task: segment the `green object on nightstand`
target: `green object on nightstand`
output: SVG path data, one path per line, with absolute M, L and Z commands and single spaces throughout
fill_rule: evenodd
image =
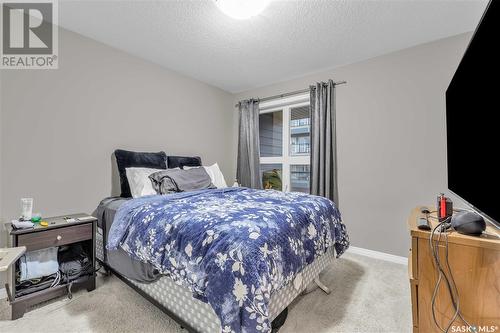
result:
M 36 223 L 40 222 L 42 218 L 41 215 L 36 215 L 38 216 L 33 216 L 31 219 L 32 222 Z

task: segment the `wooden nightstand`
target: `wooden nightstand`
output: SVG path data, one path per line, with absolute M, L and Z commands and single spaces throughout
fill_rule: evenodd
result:
M 480 236 L 471 236 L 460 234 L 455 231 L 448 232 L 448 260 L 458 290 L 460 302 L 460 309 L 465 319 L 473 325 L 477 325 L 480 329 L 486 327 L 493 333 L 493 327 L 500 327 L 500 318 L 499 314 L 500 304 L 499 290 L 500 282 L 500 240 L 494 236 L 496 232 L 493 226 L 487 225 L 487 233 Z M 434 323 L 432 312 L 432 298 L 437 278 L 437 273 L 429 246 L 430 231 L 417 229 L 417 218 L 426 216 L 420 212 L 424 208 L 434 212 L 430 221 L 431 227 L 435 227 L 437 219 L 435 207 L 417 207 L 412 212 L 408 220 L 408 224 L 411 237 L 411 246 L 408 263 L 411 294 L 413 323 L 413 332 L 429 333 L 434 332 L 441 332 Z M 454 310 L 444 280 L 438 290 L 435 307 L 436 311 L 436 319 L 441 327 L 445 327 L 454 315 Z M 445 254 L 446 242 L 442 236 L 439 241 L 440 259 L 443 264 L 446 259 Z M 467 326 L 457 317 L 449 332 L 460 332 L 460 328 Z M 439 237 L 435 236 L 436 242 Z
M 12 247 L 25 246 L 27 252 L 57 246 L 81 244 L 87 254 L 90 258 L 92 266 L 95 270 L 95 236 L 97 219 L 93 218 L 71 222 L 66 221 L 65 217 L 77 219 L 90 216 L 87 214 L 76 214 L 45 219 L 49 224 L 46 228 L 37 224 L 34 228 L 21 230 L 12 229 L 10 232 Z M 8 278 L 9 282 L 5 285 L 11 306 L 13 320 L 23 316 L 28 307 L 44 302 L 53 298 L 68 294 L 69 289 L 73 290 L 79 287 L 85 287 L 89 291 L 95 290 L 95 271 L 88 275 L 80 277 L 70 283 L 66 283 L 18 297 L 16 294 L 16 274 L 19 269 L 18 265 L 13 265 L 12 271 Z

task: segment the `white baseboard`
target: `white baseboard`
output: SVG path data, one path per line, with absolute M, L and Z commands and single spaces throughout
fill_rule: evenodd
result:
M 408 264 L 408 258 L 394 255 L 382 252 L 356 247 L 350 246 L 348 250 L 347 249 L 348 252 L 373 258 L 382 260 L 399 264 L 406 265 Z
M 5 288 L 0 288 L 0 300 L 2 300 L 7 299 L 7 295 L 6 290 Z

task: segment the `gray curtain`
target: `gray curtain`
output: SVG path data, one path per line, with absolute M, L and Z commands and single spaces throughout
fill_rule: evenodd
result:
M 252 100 L 241 101 L 239 104 L 239 137 L 238 146 L 237 169 L 237 179 L 241 186 L 260 189 L 262 186 L 260 176 L 260 153 L 259 130 L 259 100 L 250 99 Z
M 315 85 L 310 87 L 311 129 L 311 152 L 310 156 L 311 184 L 311 194 L 323 196 L 338 204 L 337 165 L 335 99 L 335 84 L 331 79 L 326 83 L 321 81 Z

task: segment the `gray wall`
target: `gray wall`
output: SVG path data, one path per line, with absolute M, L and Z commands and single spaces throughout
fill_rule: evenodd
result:
M 2 155 L 2 96 L 0 93 L 0 248 L 4 247 L 7 242 L 6 234 L 4 231 L 4 220 L 2 217 L 2 190 L 3 185 L 2 180 L 2 166 L 3 162 Z M 4 283 L 6 274 L 4 272 L 0 272 L 0 299 L 4 298 L 4 291 L 2 290 Z M 3 71 L 0 69 L 0 91 L 1 91 Z
M 406 219 L 411 208 L 422 203 L 432 203 L 436 194 L 446 188 L 445 134 L 445 90 L 469 40 L 469 33 L 408 49 L 354 64 L 235 95 L 185 77 L 73 33 L 62 30 L 60 34 L 60 69 L 43 71 L 1 71 L 0 162 L 0 217 L 9 219 L 19 214 L 19 197 L 31 196 L 35 197 L 35 210 L 47 215 L 93 210 L 100 199 L 111 194 L 112 183 L 111 152 L 116 148 L 153 151 L 164 150 L 170 154 L 200 154 L 206 163 L 219 162 L 228 182 L 232 183 L 235 174 L 237 117 L 232 103 L 247 97 L 261 97 L 305 88 L 315 81 L 331 78 L 349 82 L 337 89 L 340 207 L 350 232 L 353 245 L 399 255 L 407 255 L 408 239 Z
M 2 109 L 1 140 L 2 209 L 0 216 L 9 220 L 20 214 L 19 201 L 20 197 L 34 197 L 34 212 L 40 212 L 45 216 L 83 211 L 91 213 L 101 199 L 112 194 L 112 168 L 111 153 L 117 148 L 145 151 L 164 150 L 167 154 L 200 155 L 206 164 L 218 162 L 229 183 L 234 169 L 234 156 L 230 153 L 232 146 L 232 95 L 219 89 L 173 72 L 77 34 L 60 29 L 60 66 L 58 70 L 11 70 L 2 72 L 1 105 Z M 113 185 L 113 192 L 118 194 L 118 187 Z
M 306 88 L 314 82 L 331 78 L 335 80 L 346 80 L 349 84 L 337 87 L 337 96 L 338 160 L 339 176 L 340 207 L 351 237 L 352 245 L 402 256 L 408 253 L 409 237 L 406 226 L 406 220 L 411 209 L 417 205 L 433 203 L 437 193 L 446 190 L 445 91 L 469 41 L 471 34 L 463 34 L 331 70 L 246 92 L 236 95 L 234 101 L 252 97 L 263 97 Z
M 2 157 L 2 136 L 3 138 L 2 131 L 2 114 L 3 116 L 2 109 L 2 94 L 0 93 L 0 229 L 1 231 L 2 215 L 2 193 L 1 189 L 3 184 L 2 183 L 2 166 L 3 162 Z M 3 72 L 4 71 L 0 70 L 0 92 L 1 92 Z M 2 244 L 2 240 L 0 238 L 0 245 Z

